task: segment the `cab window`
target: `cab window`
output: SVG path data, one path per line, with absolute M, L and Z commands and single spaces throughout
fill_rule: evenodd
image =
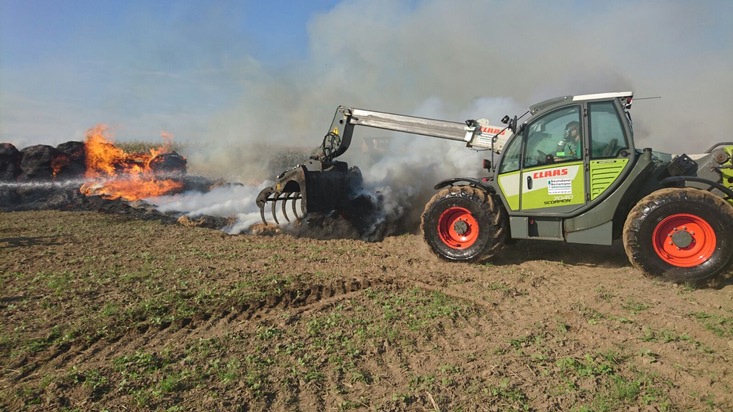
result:
M 567 161 L 580 160 L 583 156 L 581 119 L 579 106 L 572 106 L 553 111 L 529 125 L 528 129 L 526 149 L 524 157 L 524 168 Z
M 591 157 L 592 159 L 617 157 L 620 151 L 628 148 L 628 144 L 625 135 L 623 125 L 613 102 L 601 102 L 597 103 L 589 103 L 589 109 L 590 117 L 589 121 L 591 141 L 590 139 Z
M 521 146 L 522 139 L 520 135 L 515 135 L 505 150 L 501 165 L 499 168 L 499 173 L 504 173 L 511 172 L 519 170 L 520 165 L 521 153 Z

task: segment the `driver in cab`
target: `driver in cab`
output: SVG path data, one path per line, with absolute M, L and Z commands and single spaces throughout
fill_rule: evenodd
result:
M 565 160 L 580 159 L 582 147 L 581 148 L 580 124 L 576 121 L 571 121 L 566 125 L 563 140 L 560 141 L 557 146 L 555 158 Z

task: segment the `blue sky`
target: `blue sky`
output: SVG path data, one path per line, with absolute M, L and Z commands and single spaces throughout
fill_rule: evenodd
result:
M 198 33 L 206 37 L 227 36 L 230 41 L 222 46 L 235 52 L 249 51 L 256 59 L 277 60 L 283 57 L 282 52 L 303 56 L 307 49 L 307 22 L 313 14 L 327 11 L 337 4 L 337 0 L 284 1 L 172 1 L 168 0 L 146 1 L 75 0 L 70 1 L 32 0 L 1 0 L 0 5 L 0 28 L 3 60 L 7 59 L 20 66 L 42 63 L 45 58 L 63 56 L 84 58 L 95 52 L 94 45 L 105 46 L 129 40 L 155 43 L 157 38 L 138 38 L 134 32 L 144 25 L 150 25 L 151 34 L 161 34 L 166 31 Z M 201 20 L 218 19 L 220 26 L 196 27 Z
M 0 0 L 0 140 L 44 143 L 48 140 L 82 139 L 84 130 L 97 122 L 113 122 L 141 138 L 149 134 L 156 136 L 161 127 L 174 127 L 175 120 L 159 120 L 153 131 L 124 126 L 147 115 L 152 117 L 179 114 L 203 118 L 232 102 L 242 91 L 227 73 L 247 59 L 275 68 L 305 58 L 308 53 L 307 23 L 314 14 L 328 11 L 337 2 L 333 0 L 294 1 L 87 1 Z M 76 122 L 68 117 L 77 115 L 80 121 Z M 97 121 L 91 117 L 98 113 L 102 115 Z
M 457 120 L 470 117 L 498 118 L 518 112 L 537 100 L 560 95 L 633 89 L 638 97 L 663 95 L 663 99 L 636 103 L 634 109 L 638 141 L 668 151 L 693 151 L 731 137 L 720 131 L 733 129 L 733 2 L 725 0 L 587 1 L 432 0 L 172 1 L 0 0 L 0 140 L 22 147 L 33 144 L 56 144 L 70 140 L 83 140 L 85 131 L 99 123 L 108 124 L 117 139 L 157 139 L 163 130 L 193 147 L 201 147 L 202 158 L 188 157 L 194 163 L 242 166 L 250 156 L 262 157 L 253 147 L 266 143 L 316 147 L 338 104 Z

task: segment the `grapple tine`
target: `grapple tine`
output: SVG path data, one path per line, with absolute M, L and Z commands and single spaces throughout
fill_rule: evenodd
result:
M 296 192 L 293 193 L 295 194 L 294 198 L 291 203 L 292 203 L 292 210 L 294 215 L 298 221 L 301 220 L 301 216 L 298 215 L 296 207 L 297 201 L 300 197 L 300 193 Z
M 279 223 L 276 212 L 276 208 L 277 202 L 282 194 L 282 192 L 277 192 L 274 197 L 272 201 L 271 213 L 275 222 L 275 223 L 279 225 Z
M 268 223 L 265 217 L 265 207 L 267 203 L 270 199 L 273 193 L 272 188 L 266 188 L 261 191 L 257 196 L 256 203 L 260 210 L 260 214 L 262 222 L 267 226 Z
M 287 208 L 286 208 L 288 200 L 289 200 L 292 193 L 288 193 L 282 200 L 281 205 L 281 209 L 286 221 L 290 223 L 290 220 L 287 213 Z
M 267 225 L 267 222 L 265 218 L 264 207 L 264 205 L 260 207 L 260 213 L 262 222 L 266 225 Z
M 361 187 L 362 179 L 360 171 L 356 167 L 349 168 L 345 162 L 333 162 L 331 158 L 325 163 L 323 159 L 311 158 L 308 162 L 289 169 L 277 176 L 273 185 L 262 190 L 256 199 L 262 221 L 267 225 L 277 225 L 298 222 L 304 219 L 310 214 L 328 213 L 334 210 L 341 210 L 349 206 L 349 197 L 354 188 Z M 266 212 L 267 203 L 272 203 Z M 264 216 L 269 212 L 273 217 Z

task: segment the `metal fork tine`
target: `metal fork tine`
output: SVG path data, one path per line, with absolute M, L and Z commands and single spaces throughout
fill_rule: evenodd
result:
M 288 193 L 283 199 L 281 203 L 281 209 L 284 216 L 287 222 L 290 222 L 290 220 L 287 213 L 287 208 L 286 208 L 288 200 L 289 200 L 292 193 Z
M 297 212 L 296 207 L 297 200 L 301 198 L 299 192 L 294 192 L 294 196 L 295 195 L 292 201 L 292 209 L 293 213 L 298 221 L 302 220 L 301 219 L 301 215 L 300 217 Z
M 276 208 L 277 202 L 282 194 L 282 192 L 277 192 L 272 202 L 271 213 L 275 221 L 275 223 L 279 225 L 279 222 L 276 213 Z

